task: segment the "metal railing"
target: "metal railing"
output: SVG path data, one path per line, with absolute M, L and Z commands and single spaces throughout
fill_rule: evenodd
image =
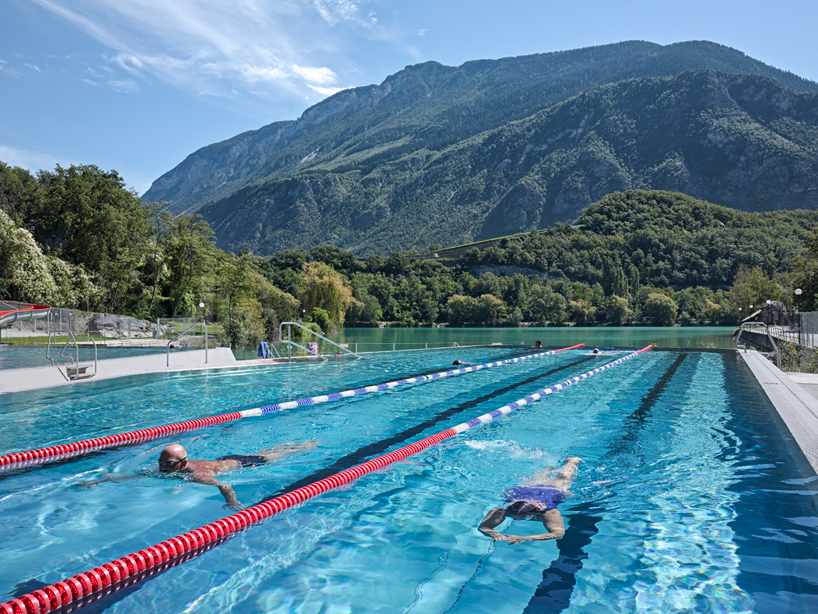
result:
M 776 367 L 781 367 L 781 354 L 778 348 L 774 337 L 770 334 L 770 330 L 766 323 L 762 322 L 746 322 L 741 324 L 739 330 L 735 336 L 734 341 L 737 347 L 746 347 L 742 339 L 742 333 L 748 332 L 765 335 L 769 344 L 773 352 L 761 352 L 763 353 L 775 356 Z M 747 343 L 756 347 L 759 343 L 754 343 L 748 338 Z M 757 331 L 751 329 L 763 329 L 763 334 Z
M 351 351 L 343 344 L 339 344 L 308 328 L 296 322 L 282 322 L 279 326 L 279 338 L 282 344 L 287 344 L 287 357 L 288 361 L 292 361 L 292 346 L 298 347 L 309 355 L 315 356 L 324 360 L 328 359 L 319 353 L 292 341 L 291 327 L 294 326 L 321 339 L 340 350 L 333 354 L 337 357 L 342 352 L 360 359 L 362 357 L 356 353 Z M 286 324 L 288 331 L 287 339 L 285 340 L 283 334 L 283 328 Z
M 50 352 L 52 336 L 65 333 L 68 337 L 60 353 L 60 357 L 68 359 L 73 367 L 75 377 L 71 377 L 70 369 L 68 366 L 66 369 L 70 379 L 76 379 L 80 374 L 79 346 L 73 334 L 70 330 L 58 330 L 48 332 L 48 338 L 46 355 L 46 359 L 50 360 L 52 366 L 57 366 L 54 358 L 50 356 Z M 98 370 L 98 355 L 96 342 L 90 335 L 86 335 L 94 347 L 94 373 L 87 377 L 91 377 L 97 374 Z M 69 342 L 76 351 L 76 361 L 69 355 L 64 354 L 69 347 Z
M 205 364 L 208 364 L 208 337 L 206 320 L 201 322 L 195 322 L 189 326 L 170 340 L 168 342 L 166 346 L 166 366 L 169 367 L 169 356 L 170 350 L 174 348 L 174 343 L 179 339 L 195 337 L 197 335 L 186 335 L 189 331 L 197 326 L 204 325 L 205 353 Z

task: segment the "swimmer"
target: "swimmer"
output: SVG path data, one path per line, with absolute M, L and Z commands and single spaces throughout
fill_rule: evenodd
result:
M 244 467 L 258 466 L 276 461 L 285 456 L 295 452 L 315 448 L 318 442 L 310 441 L 286 443 L 271 449 L 262 451 L 255 455 L 227 455 L 214 460 L 203 460 L 189 459 L 186 449 L 179 444 L 170 444 L 161 451 L 155 471 L 193 482 L 217 487 L 226 501 L 226 507 L 236 510 L 245 509 L 237 499 L 233 488 L 216 480 L 213 475 Z M 129 476 L 110 476 L 102 479 L 80 484 L 82 486 L 91 486 L 108 481 L 120 481 L 140 477 L 140 473 Z
M 595 355 L 599 355 L 601 353 L 599 349 L 598 348 L 594 348 L 592 352 Z
M 452 364 L 455 366 L 470 366 L 475 365 L 478 363 L 459 361 L 461 360 L 455 360 Z
M 504 541 L 512 545 L 527 541 L 557 540 L 565 535 L 565 524 L 562 516 L 556 508 L 565 498 L 577 471 L 577 464 L 582 460 L 577 457 L 566 458 L 564 465 L 557 470 L 555 478 L 550 477 L 548 469 L 536 474 L 529 482 L 505 491 L 506 501 L 508 505 L 504 508 L 498 507 L 490 511 L 479 525 L 478 530 L 495 541 Z M 506 516 L 519 520 L 531 519 L 540 520 L 549 532 L 530 536 L 521 536 L 501 533 L 493 530 L 505 520 Z
M 542 348 L 542 344 L 540 340 L 536 340 L 535 343 L 534 348 L 536 349 L 540 349 Z

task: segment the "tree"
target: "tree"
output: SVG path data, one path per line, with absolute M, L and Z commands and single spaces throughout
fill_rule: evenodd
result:
M 39 218 L 41 223 L 36 230 L 38 240 L 49 250 L 54 250 L 63 259 L 73 264 L 81 265 L 92 274 L 98 276 L 107 292 L 107 304 L 112 308 L 121 293 L 136 282 L 133 273 L 141 262 L 153 234 L 149 211 L 135 192 L 126 189 L 123 180 L 116 171 L 104 171 L 93 165 L 72 166 L 66 169 L 58 165 L 53 173 L 41 171 L 38 178 L 43 194 Z
M 473 318 L 475 323 L 479 323 L 483 326 L 495 327 L 506 314 L 506 310 L 502 300 L 491 294 L 483 294 L 477 300 L 474 306 L 474 313 Z
M 781 290 L 777 283 L 771 279 L 758 267 L 743 267 L 739 271 L 731 288 L 731 303 L 737 308 L 742 308 L 741 314 L 745 317 L 750 314 L 750 305 L 754 305 L 752 310 L 760 308 L 768 300 L 781 300 Z
M 168 294 L 173 301 L 171 318 L 176 316 L 182 306 L 183 311 L 189 312 L 194 311 L 204 293 L 204 278 L 212 271 L 215 261 L 216 251 L 213 241 L 214 235 L 208 224 L 198 214 L 177 216 L 173 221 L 166 248 L 168 272 L 167 280 Z
M 457 294 L 450 297 L 447 302 L 447 316 L 449 323 L 455 326 L 460 326 L 464 325 L 472 320 L 474 311 L 476 306 L 476 299 L 466 296 Z
M 602 280 L 602 285 L 605 296 L 612 296 L 627 297 L 628 293 L 628 284 L 621 266 L 615 263 L 609 258 L 603 259 Z
M 645 303 L 643 311 L 644 315 L 650 323 L 656 326 L 671 326 L 675 323 L 677 315 L 677 306 L 673 299 L 663 294 L 657 293 L 650 293 Z
M 325 310 L 333 321 L 343 326 L 346 311 L 352 299 L 352 290 L 346 286 L 340 275 L 331 266 L 318 262 L 307 262 L 302 267 L 304 283 L 301 299 L 305 309 L 311 313 L 314 308 L 318 307 Z
M 605 299 L 605 313 L 607 322 L 616 326 L 623 326 L 631 317 L 633 313 L 629 306 L 628 300 L 622 297 L 614 295 L 610 296 Z
M 146 205 L 149 211 L 154 228 L 154 234 L 152 244 L 148 250 L 145 266 L 152 281 L 151 286 L 151 297 L 147 309 L 148 314 L 152 313 L 154 307 L 158 286 L 168 276 L 168 270 L 166 264 L 168 242 L 171 236 L 173 216 L 167 209 L 168 203 L 154 201 Z

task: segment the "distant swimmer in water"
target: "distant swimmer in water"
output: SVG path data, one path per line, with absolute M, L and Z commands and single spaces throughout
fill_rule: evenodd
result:
M 535 343 L 534 348 L 536 349 L 540 349 L 542 348 L 542 344 L 540 340 L 536 340 Z
M 316 448 L 317 441 L 308 441 L 287 443 L 254 455 L 226 455 L 214 460 L 201 460 L 189 459 L 186 449 L 179 444 L 168 445 L 161 451 L 155 471 L 200 484 L 215 486 L 219 489 L 228 506 L 233 509 L 243 509 L 242 505 L 237 499 L 233 488 L 216 480 L 213 475 L 240 468 L 262 465 L 276 461 L 294 452 Z M 91 486 L 108 481 L 120 481 L 140 477 L 141 473 L 127 476 L 110 476 L 102 479 L 80 484 L 82 486 Z
M 470 362 L 466 362 L 459 360 L 455 360 L 452 364 L 455 366 L 471 366 L 477 364 L 477 363 Z
M 565 524 L 562 516 L 556 508 L 565 498 L 577 471 L 577 464 L 582 460 L 577 457 L 566 458 L 564 465 L 556 471 L 555 477 L 550 476 L 551 467 L 539 473 L 526 483 L 508 490 L 504 494 L 507 504 L 505 508 L 497 507 L 490 511 L 479 525 L 478 530 L 495 541 L 504 541 L 512 545 L 527 541 L 557 540 L 565 535 Z M 549 532 L 530 536 L 521 536 L 501 533 L 493 530 L 505 520 L 507 515 L 516 520 L 532 519 L 541 521 Z
M 599 349 L 597 348 L 593 348 L 595 349 L 591 352 L 595 355 L 597 355 L 601 353 Z

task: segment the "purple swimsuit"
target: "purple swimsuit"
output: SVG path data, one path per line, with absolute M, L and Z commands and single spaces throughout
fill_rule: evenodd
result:
M 506 502 L 509 503 L 505 510 L 514 515 L 527 516 L 541 514 L 546 511 L 555 509 L 565 498 L 565 493 L 556 487 L 548 486 L 528 485 L 530 486 L 519 486 L 509 489 L 504 493 Z

